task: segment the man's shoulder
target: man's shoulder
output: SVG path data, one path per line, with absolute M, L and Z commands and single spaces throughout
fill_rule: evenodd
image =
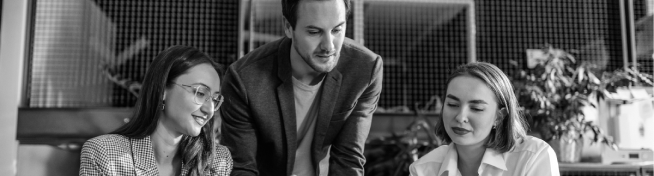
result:
M 343 44 L 341 53 L 345 55 L 345 57 L 354 57 L 358 59 L 356 60 L 372 61 L 376 60 L 379 56 L 379 55 L 370 50 L 366 47 L 359 43 L 351 39 L 347 38 L 345 38 Z
M 236 71 L 240 71 L 244 69 L 248 69 L 250 67 L 254 65 L 267 65 L 274 61 L 278 54 L 279 54 L 281 45 L 288 39 L 284 37 L 275 41 L 267 43 L 247 53 L 247 54 L 230 65 L 230 68 Z

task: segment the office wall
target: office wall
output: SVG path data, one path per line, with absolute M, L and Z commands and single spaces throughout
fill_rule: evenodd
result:
M 2 80 L 2 86 L 0 86 L 0 157 L 0 172 L 3 175 L 16 175 L 16 158 L 17 154 L 16 127 L 18 107 L 20 103 L 20 98 L 22 87 L 22 80 L 25 39 L 27 11 L 27 1 L 23 0 L 4 0 L 2 7 L 2 22 L 0 32 L 0 80 Z

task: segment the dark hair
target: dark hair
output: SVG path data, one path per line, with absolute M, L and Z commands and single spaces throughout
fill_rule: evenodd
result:
M 149 66 L 146 72 L 137 102 L 134 108 L 134 112 L 129 122 L 116 130 L 111 134 L 118 134 L 133 138 L 143 138 L 150 135 L 154 132 L 162 110 L 163 98 L 164 89 L 173 86 L 173 82 L 176 78 L 185 73 L 191 68 L 197 65 L 204 64 L 211 64 L 216 69 L 221 79 L 224 68 L 220 65 L 216 63 L 208 56 L 195 48 L 187 46 L 172 46 L 159 53 Z M 213 120 L 209 120 L 203 127 L 199 135 L 195 137 L 183 135 L 178 151 L 182 155 L 182 160 L 189 168 L 190 175 L 201 175 L 211 168 L 215 154 L 215 147 L 217 135 L 213 128 Z
M 514 147 L 517 141 L 521 141 L 526 135 L 526 125 L 521 112 L 518 108 L 519 106 L 511 83 L 509 79 L 499 68 L 492 64 L 484 62 L 473 62 L 461 66 L 450 75 L 447 81 L 447 86 L 456 77 L 467 75 L 480 79 L 493 91 L 498 101 L 498 108 L 505 108 L 507 113 L 498 113 L 498 123 L 495 129 L 491 130 L 489 139 L 485 145 L 485 147 L 494 149 L 502 153 L 509 151 Z M 453 142 L 445 130 L 442 118 L 436 126 L 436 134 L 447 143 Z
M 290 23 L 292 28 L 294 29 L 297 21 L 297 11 L 299 3 L 299 2 L 303 0 L 282 0 L 282 12 L 285 19 Z M 350 11 L 351 4 L 350 0 L 343 0 L 345 6 L 346 12 L 346 21 L 351 9 Z

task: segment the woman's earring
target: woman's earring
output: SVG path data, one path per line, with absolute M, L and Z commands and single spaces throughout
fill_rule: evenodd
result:
M 165 103 L 162 103 L 162 109 L 161 107 L 162 111 L 165 109 Z

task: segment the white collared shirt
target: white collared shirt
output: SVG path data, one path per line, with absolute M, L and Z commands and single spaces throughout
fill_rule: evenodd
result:
M 479 176 L 560 176 L 556 155 L 550 146 L 542 140 L 531 136 L 527 136 L 522 143 L 517 143 L 513 150 L 504 153 L 500 153 L 493 149 L 487 148 L 483 156 L 481 164 L 478 170 Z M 411 176 L 462 176 L 457 167 L 458 156 L 456 148 L 452 145 L 444 145 L 430 152 L 418 160 L 411 164 L 410 169 Z

